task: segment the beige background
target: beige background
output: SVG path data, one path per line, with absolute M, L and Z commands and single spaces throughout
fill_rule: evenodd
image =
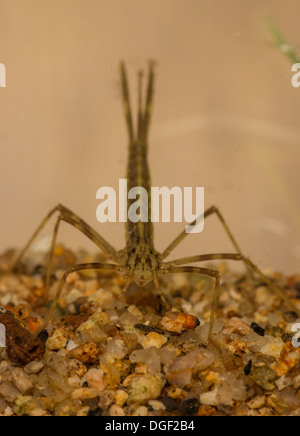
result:
M 1 251 L 12 246 L 21 247 L 47 212 L 60 201 L 85 219 L 119 249 L 125 244 L 122 224 L 99 224 L 96 220 L 96 190 L 103 185 L 117 187 L 118 179 L 124 176 L 127 156 L 127 139 L 121 104 L 118 71 L 120 58 L 127 61 L 133 97 L 136 90 L 136 69 L 145 66 L 150 57 L 158 61 L 154 111 L 150 135 L 150 160 L 153 186 L 205 186 L 206 206 L 216 204 L 222 210 L 245 253 L 262 267 L 273 267 L 289 273 L 299 272 L 300 249 L 299 108 L 300 90 L 291 87 L 291 65 L 284 55 L 270 44 L 271 38 L 263 23 L 263 18 L 268 15 L 279 26 L 290 43 L 299 44 L 300 4 L 297 0 L 84 0 L 0 0 L 0 61 L 7 66 L 7 88 L 0 88 L 0 185 L 1 219 L 0 233 Z M 173 256 L 232 250 L 216 218 L 210 218 L 202 234 L 190 236 L 176 251 Z M 162 250 L 183 227 L 178 224 L 157 224 L 156 229 L 156 247 Z M 75 247 L 83 246 L 92 248 L 78 232 L 64 224 L 59 239 Z

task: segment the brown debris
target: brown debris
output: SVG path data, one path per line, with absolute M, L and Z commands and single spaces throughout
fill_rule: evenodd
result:
M 35 338 L 31 332 L 23 327 L 18 319 L 14 315 L 11 311 L 7 311 L 4 313 L 0 314 L 0 323 L 4 325 L 6 330 L 6 351 L 10 360 L 15 363 L 20 365 L 24 365 L 34 360 L 40 360 L 45 352 L 45 343 L 38 337 Z

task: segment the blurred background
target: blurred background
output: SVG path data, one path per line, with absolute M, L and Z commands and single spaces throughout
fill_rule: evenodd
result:
M 21 248 L 49 210 L 59 203 L 64 204 L 84 219 L 118 249 L 124 246 L 124 225 L 117 223 L 99 224 L 96 219 L 96 190 L 102 186 L 118 187 L 118 179 L 126 176 L 127 134 L 122 110 L 118 62 L 123 58 L 127 64 L 133 102 L 137 91 L 136 70 L 146 67 L 149 58 L 157 60 L 154 109 L 149 142 L 149 157 L 153 186 L 205 186 L 205 206 L 217 205 L 222 212 L 245 254 L 262 268 L 273 268 L 289 274 L 299 273 L 300 249 L 300 177 L 300 137 L 299 114 L 300 88 L 292 88 L 291 62 L 276 46 L 264 23 L 268 16 L 282 32 L 288 42 L 300 51 L 300 4 L 298 0 L 162 0 L 4 0 L 0 0 L 0 62 L 6 65 L 7 87 L 0 89 L 0 251 L 13 247 Z M 172 258 L 202 253 L 232 251 L 232 247 L 216 217 L 206 219 L 204 231 L 198 235 L 190 235 L 172 254 Z M 96 248 L 76 230 L 63 223 L 58 240 L 74 248 L 84 247 L 95 253 Z M 155 226 L 156 246 L 162 251 L 182 229 L 184 225 L 159 223 Z M 44 234 L 51 233 L 54 219 L 45 230 Z

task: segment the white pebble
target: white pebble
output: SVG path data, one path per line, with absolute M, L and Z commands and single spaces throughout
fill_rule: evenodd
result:
M 31 362 L 24 367 L 25 372 L 28 374 L 36 374 L 40 372 L 44 367 L 44 363 L 42 362 L 35 361 Z
M 147 348 L 154 347 L 158 349 L 162 347 L 167 341 L 167 338 L 164 336 L 155 332 L 151 332 L 145 336 L 142 340 L 142 344 L 143 348 Z
M 115 404 L 110 407 L 109 412 L 110 416 L 125 416 L 125 413 L 123 409 L 119 406 Z
M 261 348 L 260 352 L 263 354 L 275 357 L 277 359 L 279 358 L 284 345 L 284 344 L 281 338 L 275 338 L 273 339 Z
M 143 406 L 139 406 L 134 412 L 132 416 L 146 416 L 148 415 L 148 411 L 147 407 Z
M 95 389 L 99 392 L 103 391 L 105 389 L 106 385 L 104 376 L 104 372 L 100 369 L 92 368 L 86 373 L 84 377 L 87 382 L 91 388 Z
M 46 343 L 47 348 L 52 351 L 61 349 L 61 348 L 65 347 L 68 341 L 68 333 L 65 329 L 61 328 L 57 328 L 51 337 L 49 337 Z
M 152 406 L 152 409 L 156 411 L 159 410 L 166 410 L 166 408 L 164 404 L 160 401 L 156 400 L 150 400 L 149 402 L 148 400 L 148 404 L 151 408 Z
M 248 407 L 251 409 L 258 409 L 264 406 L 265 402 L 265 396 L 256 396 L 247 403 Z
M 215 406 L 219 404 L 219 401 L 217 397 L 218 391 L 217 387 L 216 389 L 215 387 L 213 390 L 200 394 L 200 402 L 202 405 L 206 405 Z
M 22 394 L 28 393 L 33 387 L 33 384 L 30 378 L 25 372 L 22 368 L 18 368 L 13 369 L 12 376 L 15 387 L 22 392 Z

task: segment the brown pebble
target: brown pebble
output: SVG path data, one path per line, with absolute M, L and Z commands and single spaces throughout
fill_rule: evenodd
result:
M 101 348 L 96 345 L 92 343 L 86 343 L 86 344 L 78 346 L 69 352 L 70 357 L 76 359 L 85 364 L 91 363 L 96 361 L 99 357 L 101 353 Z
M 83 314 L 75 315 L 70 315 L 66 317 L 65 322 L 66 326 L 71 330 L 74 331 L 83 323 L 88 320 L 89 316 L 90 315 L 86 314 L 82 313 Z
M 161 323 L 163 330 L 175 333 L 183 333 L 186 331 L 191 330 L 198 326 L 200 323 L 198 319 L 195 316 L 186 314 L 181 312 L 170 311 L 166 313 L 166 314 L 161 321 Z

